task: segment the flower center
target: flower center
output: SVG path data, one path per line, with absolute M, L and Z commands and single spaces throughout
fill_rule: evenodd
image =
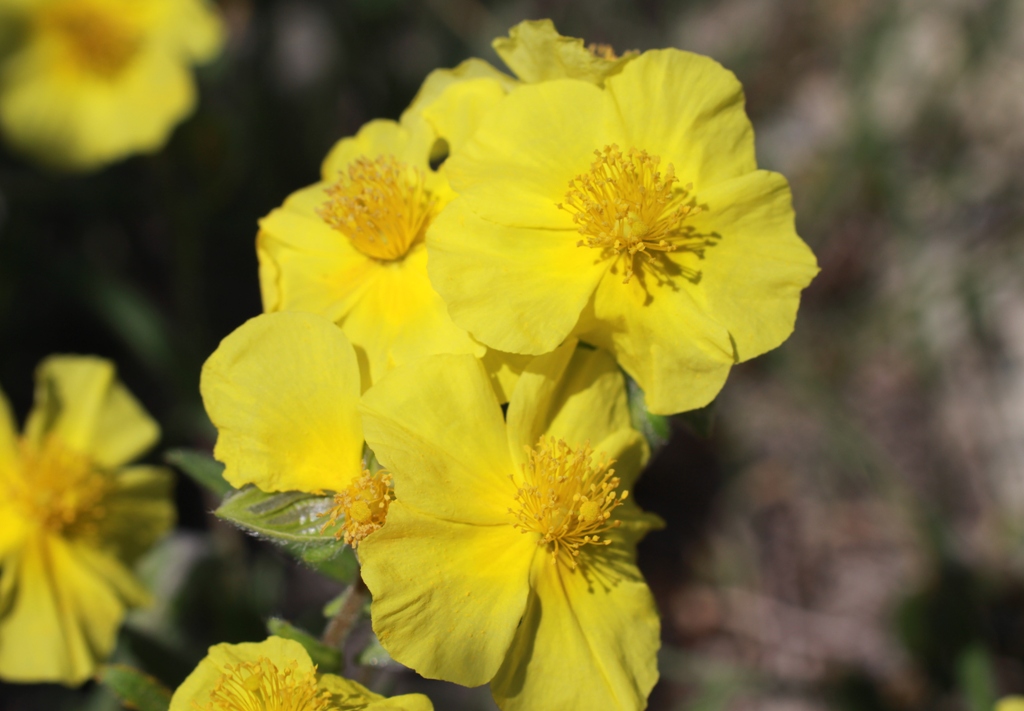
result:
M 678 187 L 673 165 L 668 163 L 663 174 L 657 170 L 661 159 L 633 147 L 624 154 L 613 144 L 595 152 L 596 158 L 588 172 L 576 176 L 569 184 L 564 203 L 559 203 L 557 207 L 572 214 L 579 233 L 584 236 L 577 245 L 600 249 L 606 256 L 623 257 L 625 265 L 624 283 L 628 283 L 634 274 L 638 257 L 653 265 L 654 255 L 683 249 L 703 255 L 703 244 L 682 230 L 682 223 L 686 217 L 698 214 L 702 208 L 687 203 L 692 185 Z
M 38 21 L 40 30 L 57 38 L 66 48 L 73 63 L 91 73 L 109 79 L 119 74 L 136 54 L 141 44 L 139 29 L 124 17 L 123 10 L 92 0 L 65 0 L 45 8 L 41 13 Z
M 93 534 L 98 523 L 106 514 L 103 502 L 111 488 L 111 480 L 84 455 L 67 448 L 51 436 L 38 449 L 22 440 L 21 473 L 9 478 L 10 496 L 26 519 L 38 523 L 44 528 L 55 533 L 82 535 Z
M 328 711 L 332 706 L 330 693 L 318 688 L 315 670 L 300 672 L 296 661 L 292 661 L 287 667 L 280 669 L 265 657 L 260 657 L 258 661 L 227 665 L 210 695 L 210 701 L 204 708 L 193 702 L 194 707 L 202 711 Z
M 612 513 L 628 496 L 628 491 L 616 493 L 620 481 L 611 466 L 614 462 L 606 459 L 603 454 L 595 463 L 590 445 L 575 448 L 553 437 L 542 437 L 535 448 L 527 449 L 528 460 L 523 466 L 523 484 L 518 489 L 515 499 L 520 508 L 508 510 L 515 518 L 514 526 L 524 533 L 533 532 L 540 534 L 539 545 L 548 545 L 554 561 L 560 559 L 575 570 L 581 547 L 588 544 L 609 545 L 612 541 L 601 537 L 602 533 L 619 526 L 620 522 L 611 518 Z
M 355 160 L 326 191 L 329 199 L 317 212 L 326 223 L 348 237 L 355 248 L 367 256 L 382 260 L 396 260 L 405 256 L 413 245 L 422 241 L 428 224 L 436 212 L 437 200 L 425 187 L 425 175 L 423 171 L 397 160 L 394 156 L 386 155 L 372 160 L 364 156 Z
M 384 469 L 372 474 L 368 470 L 364 470 L 363 475 L 354 481 L 346 489 L 334 495 L 334 506 L 322 515 L 330 517 L 321 529 L 321 533 L 341 522 L 334 534 L 337 539 L 344 537 L 345 542 L 353 548 L 358 547 L 359 542 L 384 525 L 390 504 L 394 497 L 392 490 L 392 478 Z

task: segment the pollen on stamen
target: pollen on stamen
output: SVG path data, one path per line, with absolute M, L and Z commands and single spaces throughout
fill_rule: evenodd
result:
M 611 466 L 614 462 L 601 455 L 596 458 L 588 443 L 576 448 L 553 437 L 543 437 L 534 448 L 526 448 L 527 460 L 523 467 L 523 478 L 515 496 L 516 508 L 508 508 L 514 519 L 513 526 L 523 532 L 539 534 L 538 545 L 547 546 L 554 561 L 560 561 L 575 570 L 581 549 L 586 545 L 607 546 L 612 542 L 602 534 L 621 525 L 611 515 L 628 497 L 628 491 L 617 492 L 620 482 Z
M 354 548 L 369 535 L 382 527 L 385 523 L 390 503 L 394 499 L 392 478 L 384 469 L 372 474 L 368 470 L 364 470 L 362 476 L 355 480 L 345 489 L 335 494 L 333 507 L 320 516 L 329 518 L 321 528 L 321 534 L 333 528 L 335 539 L 344 539 L 347 544 Z
M 670 162 L 662 173 L 658 169 L 661 159 L 635 147 L 623 153 L 616 144 L 612 144 L 594 152 L 596 157 L 587 173 L 578 175 L 570 181 L 564 202 L 556 206 L 570 213 L 582 238 L 576 245 L 595 248 L 610 256 L 623 257 L 625 284 L 634 276 L 638 258 L 649 263 L 660 253 L 672 252 L 683 248 L 689 239 L 681 230 L 682 221 L 699 213 L 702 208 L 685 204 L 690 195 L 692 184 L 682 187 Z
M 383 155 L 373 159 L 363 156 L 352 162 L 345 171 L 340 172 L 338 180 L 325 190 L 328 199 L 316 212 L 328 225 L 348 237 L 354 247 L 367 256 L 386 261 L 402 259 L 415 244 L 423 240 L 428 225 L 436 212 L 437 200 L 426 187 L 424 171 L 400 161 L 392 155 Z
M 297 662 L 293 660 L 286 666 L 280 668 L 265 657 L 260 657 L 257 661 L 225 665 L 223 672 L 216 683 L 205 707 L 193 701 L 193 707 L 201 711 L 326 711 L 333 706 L 330 692 L 318 688 L 315 668 L 299 671 Z

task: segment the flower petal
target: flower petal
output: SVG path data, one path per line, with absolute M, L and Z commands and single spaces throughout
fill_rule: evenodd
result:
M 375 271 L 359 299 L 338 323 L 356 348 L 361 363 L 366 360 L 371 382 L 376 382 L 391 368 L 425 356 L 442 353 L 484 355 L 485 348 L 472 339 L 468 333 L 454 324 L 442 299 L 432 287 L 427 272 L 427 252 L 423 245 L 417 245 L 400 261 L 375 264 Z
M 523 81 L 532 83 L 562 78 L 572 78 L 602 85 L 606 78 L 620 71 L 623 66 L 634 58 L 635 53 L 613 59 L 608 59 L 593 52 L 585 46 L 582 39 L 559 35 L 551 19 L 524 20 L 510 29 L 508 37 L 500 37 L 493 40 L 492 46 L 508 67 Z
M 356 250 L 347 238 L 328 225 L 315 211 L 327 201 L 326 183 L 318 183 L 293 193 L 283 204 L 261 220 L 257 241 L 257 253 L 260 263 L 260 283 L 265 311 L 295 310 L 321 314 L 336 321 L 346 315 L 373 281 L 379 270 L 379 263 Z
M 594 250 L 576 247 L 577 233 L 564 230 L 537 230 L 504 226 L 480 218 L 471 211 L 467 201 L 458 198 L 447 206 L 430 227 L 427 237 L 428 269 L 433 286 L 446 302 L 453 321 L 489 347 L 508 352 L 539 355 L 554 350 L 569 334 L 608 265 L 595 259 Z
M 698 191 L 716 183 L 756 170 L 753 129 L 745 113 L 743 87 L 732 73 L 710 58 L 676 49 L 646 51 L 606 82 L 606 90 L 614 99 L 629 138 L 627 147 L 642 149 L 661 157 L 663 164 L 672 163 L 682 184 L 693 183 Z
M 236 488 L 250 482 L 267 491 L 297 490 L 301 491 L 340 490 L 362 473 L 362 431 L 357 410 L 360 391 L 359 370 L 351 345 L 339 328 L 321 316 L 292 312 L 258 315 L 225 338 L 203 367 L 200 388 L 206 408 L 219 433 L 214 455 L 226 465 L 224 476 Z
M 601 89 L 585 81 L 558 80 L 517 88 L 485 115 L 478 129 L 458 154 L 452 155 L 444 165 L 453 189 L 466 200 L 470 209 L 482 218 L 508 226 L 569 230 L 574 234 L 570 244 L 576 244 L 575 227 L 570 213 L 557 208 L 557 204 L 565 199 L 568 182 L 576 175 L 587 170 L 593 161 L 595 150 L 622 139 L 623 133 L 614 105 Z
M 533 360 L 533 356 L 526 354 L 514 354 L 492 349 L 487 349 L 481 360 L 490 377 L 497 396 L 502 404 L 509 402 L 519 378 L 528 364 Z
M 796 233 L 789 186 L 782 175 L 766 171 L 757 171 L 707 189 L 698 196 L 707 209 L 691 219 L 697 232 L 716 235 L 715 245 L 705 250 L 705 258 L 696 265 L 703 273 L 698 288 L 704 294 L 706 310 L 730 331 L 740 363 L 778 346 L 792 333 L 802 291 L 819 271 L 814 255 Z
M 115 379 L 115 365 L 104 359 L 87 356 L 50 356 L 37 367 L 35 402 L 26 422 L 25 435 L 30 442 L 41 443 L 46 436 L 55 436 L 64 445 L 89 456 L 100 466 L 113 468 L 133 459 L 151 447 L 159 439 L 159 427 L 124 386 Z
M 0 482 L 2 482 L 15 471 L 20 457 L 18 440 L 19 442 L 17 423 L 5 394 L 0 389 Z
M 101 466 L 114 468 L 136 459 L 152 447 L 159 440 L 160 434 L 159 426 L 148 414 L 137 400 L 124 385 L 115 380 L 111 385 L 98 416 L 92 439 L 91 449 L 94 461 Z
M 131 562 L 147 550 L 173 527 L 176 519 L 176 511 L 172 495 L 174 480 L 170 471 L 163 467 L 151 466 L 134 466 L 120 469 L 114 477 L 114 489 L 104 500 L 105 515 L 100 521 L 100 534 L 105 543 L 113 547 L 120 559 Z
M 124 615 L 126 603 L 135 604 L 143 599 L 144 593 L 130 574 L 115 560 L 81 545 L 69 544 L 59 538 L 40 534 L 30 541 L 15 559 L 8 559 L 11 570 L 4 575 L 14 575 L 15 588 L 11 596 L 10 607 L 0 619 L 0 676 L 6 680 L 22 682 L 56 682 L 72 685 L 80 684 L 91 676 L 99 660 L 109 655 L 114 646 L 116 634 Z
M 394 475 L 397 499 L 420 510 L 448 520 L 484 524 L 508 523 L 507 510 L 516 493 L 509 477 L 513 470 L 506 439 L 502 413 L 483 366 L 476 358 L 466 355 L 437 355 L 397 368 L 389 373 L 364 395 L 360 408 L 367 441 L 379 460 Z
M 515 79 L 502 72 L 484 60 L 476 58 L 468 58 L 452 69 L 444 68 L 433 70 L 427 75 L 413 100 L 401 116 L 400 123 L 404 125 L 415 120 L 443 94 L 447 88 L 458 82 L 484 78 L 497 80 L 507 92 L 513 89 L 518 83 Z
M 423 110 L 423 116 L 437 135 L 448 143 L 450 154 L 456 154 L 474 134 L 486 114 L 493 109 L 505 97 L 507 89 L 502 81 L 492 78 L 478 78 L 455 83 L 446 88 L 432 104 Z
M 660 414 L 670 414 L 703 406 L 712 400 L 720 390 L 734 361 L 732 345 L 728 330 L 702 308 L 702 294 L 679 277 L 667 285 L 660 285 L 638 271 L 628 284 L 623 284 L 621 275 L 608 271 L 597 288 L 593 301 L 583 315 L 577 332 L 581 340 L 609 350 L 619 363 L 638 383 L 644 391 L 649 411 Z
M 332 674 L 323 674 L 319 680 L 319 687 L 330 692 L 339 711 L 433 711 L 433 707 L 429 699 L 421 694 L 408 694 L 387 698 L 371 691 L 355 681 Z
M 603 454 L 615 462 L 614 467 L 615 473 L 621 479 L 620 490 L 631 490 L 636 481 L 650 457 L 650 448 L 648 442 L 642 434 L 628 425 L 595 442 L 593 447 L 594 453 Z
M 365 539 L 359 549 L 363 577 L 374 598 L 371 609 L 374 632 L 393 658 L 429 678 L 440 678 L 467 686 L 478 686 L 491 680 L 499 668 L 523 614 L 529 590 L 528 579 L 531 562 L 538 548 L 533 538 L 519 534 L 511 525 L 480 526 L 438 519 L 407 506 L 401 497 L 391 505 L 385 526 Z M 467 496 L 464 506 L 469 510 L 475 502 Z
M 633 562 L 624 556 L 616 561 L 605 555 L 591 563 L 590 569 L 571 570 L 545 556 L 537 556 L 532 573 L 533 592 L 526 613 L 509 653 L 490 688 L 502 711 L 555 711 L 569 708 L 639 710 L 646 707 L 647 698 L 658 677 L 656 654 L 660 644 L 660 626 L 652 594 Z
M 372 159 L 385 155 L 390 155 L 412 166 L 426 169 L 435 137 L 425 132 L 412 130 L 392 120 L 377 119 L 364 124 L 355 136 L 341 139 L 332 148 L 322 164 L 322 179 L 332 183 L 358 158 L 365 157 Z
M 524 447 L 533 448 L 543 434 L 551 435 L 577 447 L 586 443 L 597 444 L 613 433 L 631 426 L 624 377 L 608 352 L 586 348 L 576 348 L 576 339 L 571 339 L 551 353 L 534 359 L 524 371 L 514 392 L 507 413 L 509 447 L 514 456 L 522 454 Z

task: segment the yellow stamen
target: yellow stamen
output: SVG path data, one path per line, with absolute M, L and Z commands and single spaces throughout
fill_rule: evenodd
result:
M 391 488 L 393 484 L 392 477 L 383 469 L 373 474 L 364 469 L 363 475 L 354 481 L 344 490 L 335 494 L 333 508 L 321 515 L 330 517 L 321 529 L 321 533 L 341 522 L 339 527 L 334 533 L 336 539 L 344 538 L 345 542 L 355 549 L 365 537 L 384 526 L 390 503 L 394 498 Z
M 699 213 L 702 208 L 686 203 L 693 186 L 679 187 L 672 163 L 667 165 L 664 174 L 658 171 L 660 158 L 632 147 L 624 154 L 613 144 L 595 152 L 596 157 L 588 173 L 578 175 L 570 181 L 564 204 L 559 202 L 558 207 L 571 213 L 580 234 L 584 236 L 577 245 L 600 249 L 608 256 L 623 257 L 625 264 L 624 283 L 628 283 L 634 274 L 637 255 L 651 263 L 655 255 L 683 249 L 702 255 L 702 246 L 690 243 L 693 239 L 682 231 L 681 224 L 685 218 Z
M 364 156 L 355 160 L 333 185 L 325 190 L 330 199 L 319 208 L 318 213 L 326 223 L 349 238 L 356 249 L 370 257 L 382 260 L 396 260 L 405 256 L 413 245 L 423 240 L 427 226 L 436 212 L 437 200 L 425 187 L 425 175 L 423 171 L 399 161 L 394 156 L 386 155 L 372 160 Z
M 99 77 L 110 79 L 119 74 L 136 54 L 141 44 L 140 32 L 136 26 L 123 15 L 123 8 L 112 7 L 107 3 L 90 0 L 64 0 L 45 7 L 38 16 L 37 29 L 40 33 L 56 38 L 65 49 L 73 64 Z
M 7 479 L 10 498 L 21 511 L 26 520 L 38 522 L 42 527 L 56 533 L 76 535 L 88 535 L 95 532 L 96 526 L 106 513 L 103 503 L 112 486 L 110 478 L 95 466 L 87 456 L 67 448 L 57 438 L 49 437 L 40 446 L 34 446 L 23 440 L 21 444 L 21 466 L 19 474 Z
M 210 696 L 210 700 L 205 707 L 193 701 L 193 707 L 201 711 L 328 711 L 333 708 L 330 692 L 318 688 L 315 669 L 300 672 L 296 660 L 283 668 L 279 668 L 265 657 L 260 657 L 257 661 L 226 665 Z
M 581 547 L 585 545 L 607 546 L 612 542 L 601 534 L 620 525 L 620 521 L 612 519 L 612 512 L 628 498 L 628 491 L 616 493 L 620 481 L 611 466 L 614 462 L 606 459 L 603 454 L 595 463 L 590 445 L 575 448 L 553 437 L 542 437 L 536 447 L 526 449 L 527 461 L 523 466 L 523 481 L 515 497 L 519 509 L 508 509 L 515 519 L 513 526 L 525 533 L 533 532 L 541 535 L 538 544 L 549 546 L 553 560 L 560 560 L 575 570 Z

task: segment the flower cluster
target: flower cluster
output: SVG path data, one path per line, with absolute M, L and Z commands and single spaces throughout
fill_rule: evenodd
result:
M 372 595 L 372 628 L 390 656 L 424 676 L 474 686 L 488 683 L 499 706 L 507 711 L 582 708 L 642 709 L 658 675 L 659 620 L 650 591 L 635 564 L 636 543 L 661 520 L 641 510 L 628 494 L 650 457 L 650 446 L 631 419 L 626 376 L 641 387 L 650 413 L 670 414 L 704 406 L 721 390 L 731 366 L 778 346 L 792 332 L 801 291 L 817 272 L 814 256 L 796 234 L 787 180 L 756 167 L 753 134 L 736 77 L 710 59 L 674 49 L 623 54 L 558 35 L 550 21 L 524 22 L 493 44 L 515 76 L 475 59 L 432 73 L 400 120 L 374 120 L 328 153 L 319 182 L 293 194 L 260 222 L 257 243 L 264 312 L 227 337 L 205 365 L 200 390 L 219 435 L 215 453 L 232 485 L 252 484 L 266 491 L 334 492 L 334 503 L 324 527 L 358 548 L 362 579 Z M 211 702 L 249 684 L 244 678 L 281 676 L 280 686 L 307 684 L 305 710 L 322 708 L 311 677 L 248 657 L 243 663 L 224 663 Z
M 297 191 L 258 223 L 259 280 L 265 311 L 227 336 L 203 366 L 199 390 L 218 435 L 214 452 L 228 487 L 319 500 L 321 507 L 301 524 L 339 548 L 357 552 L 361 578 L 349 591 L 369 590 L 373 632 L 392 658 L 426 677 L 489 689 L 504 710 L 643 709 L 656 680 L 660 625 L 653 597 L 636 563 L 636 545 L 663 521 L 640 508 L 630 493 L 653 453 L 635 414 L 671 415 L 708 404 L 722 388 L 732 365 L 777 347 L 792 333 L 801 292 L 817 272 L 814 257 L 795 232 L 789 187 L 782 175 L 758 169 L 741 87 L 733 75 L 708 58 L 674 49 L 624 53 L 559 35 L 549 21 L 524 22 L 493 44 L 513 76 L 476 59 L 431 74 L 400 120 L 374 120 L 330 150 L 317 183 Z M 81 684 L 111 652 L 124 611 L 148 597 L 126 566 L 173 522 L 165 472 L 124 465 L 154 443 L 159 430 L 100 358 L 54 357 L 40 365 L 36 405 L 19 437 L 4 399 L 0 406 L 0 679 Z M 0 76 L 0 125 L 12 143 L 54 165 L 83 169 L 157 146 L 194 99 L 187 64 L 210 56 L 219 44 L 219 27 L 201 0 L 38 0 L 17 4 L 22 37 Z M 274 635 L 265 642 L 214 646 L 170 700 L 170 711 L 323 711 L 432 708 L 423 695 L 385 697 L 315 666 L 306 646 Z M 646 405 L 629 396 L 630 379 Z M 24 648 L 21 639 L 54 640 Z

